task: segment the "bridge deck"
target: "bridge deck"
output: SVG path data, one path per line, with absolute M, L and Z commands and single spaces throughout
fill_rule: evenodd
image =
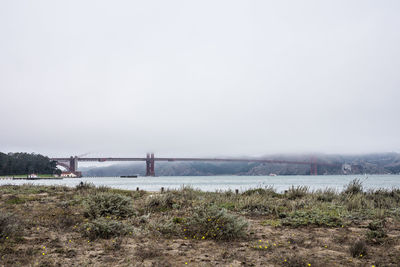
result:
M 313 161 L 301 161 L 281 160 L 261 159 L 239 158 L 167 158 L 159 157 L 157 158 L 152 158 L 150 160 L 159 161 L 167 161 L 171 162 L 176 161 L 197 161 L 220 162 L 252 162 L 267 163 L 290 164 L 303 164 L 305 165 L 314 164 L 330 166 L 338 166 L 338 164 L 325 163 Z M 107 157 L 105 158 L 75 158 L 79 161 L 84 162 L 95 162 L 116 161 L 146 161 L 151 158 L 140 157 L 135 158 L 131 157 Z M 69 161 L 71 158 L 51 158 L 51 160 L 58 161 Z

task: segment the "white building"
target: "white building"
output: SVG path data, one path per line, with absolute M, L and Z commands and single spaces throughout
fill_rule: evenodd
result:
M 71 172 L 62 172 L 60 176 L 61 177 L 75 178 L 78 177 L 75 173 Z

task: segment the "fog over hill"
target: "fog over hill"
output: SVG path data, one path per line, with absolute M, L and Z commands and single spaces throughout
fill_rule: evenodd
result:
M 279 175 L 306 175 L 310 174 L 310 165 L 281 164 L 260 163 L 246 162 L 156 162 L 155 167 L 156 176 L 191 176 L 224 175 L 268 175 L 272 173 Z M 337 166 L 318 166 L 318 174 L 396 174 L 400 173 L 400 154 L 396 153 L 375 153 L 377 154 L 353 155 L 324 155 L 326 154 L 315 155 L 317 161 L 322 163 L 337 164 Z M 145 163 L 133 163 L 131 164 L 117 164 L 105 167 L 86 167 L 80 168 L 85 176 L 116 176 L 137 174 L 141 175 L 145 175 Z M 274 155 L 263 158 L 271 159 L 305 161 L 310 161 L 310 155 Z M 344 173 L 342 164 L 346 164 L 346 169 Z

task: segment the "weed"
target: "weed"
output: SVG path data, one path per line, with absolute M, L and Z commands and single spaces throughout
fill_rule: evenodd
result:
M 352 257 L 362 257 L 366 255 L 367 253 L 367 247 L 365 241 L 361 240 L 358 240 L 350 246 L 349 251 Z

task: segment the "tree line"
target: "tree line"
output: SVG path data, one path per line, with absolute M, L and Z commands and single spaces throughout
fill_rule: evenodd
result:
M 51 160 L 47 157 L 39 154 L 29 153 L 9 153 L 5 154 L 0 152 L 0 175 L 12 175 L 37 174 L 53 174 L 61 172 L 56 166 L 56 162 Z

